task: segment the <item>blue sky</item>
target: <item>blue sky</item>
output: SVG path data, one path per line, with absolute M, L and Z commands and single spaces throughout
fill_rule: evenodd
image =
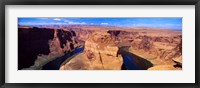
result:
M 18 23 L 21 25 L 31 26 L 36 25 L 48 25 L 55 24 L 72 25 L 107 25 L 112 26 L 129 27 L 142 27 L 159 28 L 164 28 L 177 30 L 181 30 L 182 28 L 182 18 L 18 18 Z

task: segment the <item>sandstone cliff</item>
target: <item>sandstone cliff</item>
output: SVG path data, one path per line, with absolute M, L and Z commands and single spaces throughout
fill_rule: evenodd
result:
M 142 28 L 130 28 L 95 26 L 69 26 L 71 27 L 66 27 L 62 29 L 41 28 L 33 27 L 23 28 L 25 27 L 19 27 L 19 33 L 18 31 L 19 39 L 19 65 L 18 69 L 26 68 L 27 69 L 40 69 L 45 64 L 57 58 L 62 56 L 66 53 L 70 52 L 75 49 L 80 45 L 80 41 L 84 42 L 84 51 L 76 55 L 70 60 L 62 64 L 59 70 L 119 70 L 123 69 L 123 63 L 124 63 L 123 59 L 122 54 L 131 56 L 136 58 L 134 64 L 138 66 L 143 70 L 145 69 L 152 70 L 178 70 L 182 69 L 182 36 L 181 31 L 167 30 L 160 29 Z M 120 51 L 120 47 L 129 47 L 126 52 L 125 50 Z
M 44 64 L 48 63 L 48 62 L 57 58 L 64 55 L 65 52 L 72 50 L 77 47 L 78 43 L 76 39 L 76 35 L 74 31 L 65 31 L 61 29 L 40 28 L 35 27 L 19 27 L 18 30 L 18 53 L 19 51 L 18 58 L 18 69 L 41 69 Z
M 122 61 L 122 57 L 119 55 L 117 55 L 118 48 L 116 45 L 115 39 L 113 39 L 109 33 L 106 32 L 108 31 L 97 31 L 93 33 L 92 33 L 89 37 L 85 42 L 85 48 L 83 53 L 82 54 L 75 57 L 70 61 L 64 65 L 59 69 L 64 70 L 75 69 L 84 70 L 84 69 L 91 70 L 120 70 L 123 62 Z
M 182 67 L 182 36 L 181 31 L 177 31 L 165 29 L 161 29 L 141 28 L 125 28 L 105 27 L 79 27 L 80 30 L 84 30 L 83 35 L 82 33 L 81 35 L 82 31 L 76 31 L 76 33 L 80 35 L 78 36 L 82 36 L 81 38 L 86 41 L 85 44 L 85 49 L 83 55 L 85 55 L 85 59 L 89 59 L 90 63 L 95 62 L 101 63 L 101 59 L 100 58 L 104 57 L 102 61 L 110 60 L 107 58 L 115 58 L 113 57 L 108 57 L 110 56 L 114 56 L 119 46 L 131 46 L 129 50 L 133 54 L 145 59 L 146 60 L 151 62 L 155 68 L 153 66 L 150 70 L 156 70 L 162 69 L 166 70 L 177 69 L 181 69 Z M 114 65 L 118 67 L 118 63 Z M 115 59 L 110 62 L 115 62 Z M 67 65 L 67 63 L 65 67 L 69 66 Z M 83 36 L 86 35 L 88 36 Z M 107 56 L 102 56 L 105 55 Z M 90 66 L 92 65 L 87 65 Z M 171 67 L 173 68 L 168 68 Z M 74 68 L 69 68 L 72 69 Z

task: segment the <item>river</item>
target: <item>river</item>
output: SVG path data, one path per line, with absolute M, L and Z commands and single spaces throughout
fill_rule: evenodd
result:
M 45 70 L 59 70 L 60 67 L 62 63 L 70 60 L 74 57 L 72 56 L 75 56 L 80 53 L 83 52 L 84 48 L 85 47 L 80 47 L 71 52 L 66 53 L 65 55 L 56 59 L 51 61 L 45 65 L 44 65 L 42 69 Z M 147 69 L 140 66 L 137 64 L 136 63 L 136 58 L 137 60 L 138 56 L 134 55 L 128 51 L 127 51 L 123 48 L 127 48 L 128 47 L 124 47 L 120 48 L 119 49 L 119 50 L 122 56 L 123 60 L 123 64 L 125 65 L 125 69 L 128 70 L 143 70 Z M 142 62 L 143 58 L 138 57 L 141 59 Z
M 136 55 L 129 51 L 130 46 L 122 46 L 120 47 L 119 48 L 118 53 L 120 53 L 121 54 L 123 59 L 123 63 L 122 70 L 145 70 L 154 65 L 149 61 L 148 61 L 145 59 L 137 55 Z
M 44 65 L 42 69 L 45 70 L 59 70 L 60 67 L 63 62 L 68 59 L 72 56 L 80 53 L 84 50 L 84 47 L 80 47 L 71 52 L 65 53 L 65 55 L 56 59 L 51 61 L 45 65 Z
M 123 60 L 123 62 L 127 70 L 141 70 L 143 69 L 139 66 L 135 64 L 135 57 L 131 56 L 133 55 L 124 54 L 126 55 L 122 54 Z

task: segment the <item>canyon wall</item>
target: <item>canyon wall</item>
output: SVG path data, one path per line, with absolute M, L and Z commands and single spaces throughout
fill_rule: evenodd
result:
M 122 61 L 122 56 L 117 57 L 116 56 L 120 46 L 130 46 L 129 51 L 130 53 L 139 57 L 138 61 L 143 61 L 139 63 L 139 65 L 145 64 L 143 68 L 144 67 L 150 70 L 178 70 L 182 69 L 182 32 L 180 31 L 165 29 L 142 28 L 111 28 L 113 27 L 106 28 L 102 28 L 104 29 L 97 27 L 96 29 L 93 27 L 80 27 L 79 30 L 84 30 L 83 35 L 82 33 L 81 35 L 82 31 L 74 31 L 81 36 L 82 36 L 81 38 L 85 40 L 85 49 L 83 53 L 79 56 L 76 57 L 79 58 L 84 57 L 85 59 L 84 61 L 80 61 L 84 63 L 86 60 L 85 66 L 90 67 L 90 69 L 94 69 L 94 64 L 92 66 L 91 63 L 92 63 L 99 64 L 98 69 L 121 69 L 118 67 L 122 66 L 123 60 Z M 73 69 L 72 63 L 78 62 L 79 60 L 80 59 L 75 59 L 70 62 L 65 64 L 65 66 L 62 66 L 62 69 Z M 108 62 L 114 63 L 113 65 L 106 65 L 106 63 L 110 63 Z M 119 62 L 116 58 L 120 58 Z M 145 65 L 146 62 L 151 62 L 148 64 L 146 64 Z M 121 64 L 114 64 L 116 63 L 114 62 L 119 63 Z M 101 67 L 100 64 L 104 64 Z M 116 68 L 112 67 L 115 66 Z M 74 66 L 75 67 L 79 65 Z M 97 30 L 100 29 L 102 30 Z M 144 59 L 146 60 L 141 60 Z
M 160 29 L 161 30 L 150 29 L 134 30 L 134 29 L 131 31 L 126 31 L 120 30 L 122 31 L 117 33 L 119 34 L 115 36 L 119 41 L 119 45 L 124 45 L 131 46 L 129 51 L 136 55 L 141 57 L 144 58 L 152 63 L 152 64 L 157 67 L 152 67 L 148 70 L 164 70 L 162 69 L 168 70 L 172 70 L 176 69 L 178 70 L 182 68 L 182 36 L 181 31 L 168 30 L 164 30 Z M 178 67 L 176 67 L 177 65 L 178 63 Z M 166 66 L 163 66 L 164 65 Z
M 57 58 L 63 55 L 64 55 L 65 52 L 75 49 L 78 45 L 78 43 L 76 39 L 76 35 L 74 31 L 68 31 L 60 29 L 41 28 L 33 27 L 19 27 L 18 30 L 18 69 L 41 69 L 44 64 L 48 63 L 48 62 Z
M 117 55 L 118 48 L 115 41 L 107 31 L 95 31 L 94 33 L 90 34 L 86 41 L 85 42 L 85 48 L 83 52 L 79 55 L 76 56 L 71 60 L 67 63 L 60 67 L 62 68 L 59 69 L 64 70 L 120 70 L 123 62 L 122 60 L 122 56 L 121 55 Z
M 35 27 L 19 27 L 18 32 L 18 69 L 41 69 L 43 65 L 57 58 L 62 56 L 66 53 L 72 51 L 81 45 L 80 41 L 84 42 L 84 51 L 70 58 L 73 58 L 60 66 L 60 70 L 120 70 L 124 69 L 123 66 L 124 61 L 123 60 L 122 54 L 131 56 L 135 57 L 135 64 L 143 69 L 154 70 L 178 70 L 182 69 L 182 35 L 181 31 L 167 30 L 160 29 L 136 28 L 100 27 L 85 27 L 79 26 L 81 27 L 68 27 L 64 29 L 39 28 Z M 120 47 L 130 47 L 125 50 L 120 51 Z

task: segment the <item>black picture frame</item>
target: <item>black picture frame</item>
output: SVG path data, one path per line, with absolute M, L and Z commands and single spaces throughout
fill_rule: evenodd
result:
M 107 88 L 113 87 L 118 88 L 132 88 L 136 87 L 141 88 L 161 88 L 159 87 L 168 88 L 200 88 L 199 73 L 199 69 L 200 59 L 199 61 L 200 56 L 199 51 L 200 49 L 198 44 L 200 44 L 199 38 L 200 36 L 200 0 L 1 0 L 0 11 L 1 9 L 0 16 L 0 43 L 0 87 L 5 88 L 28 88 L 26 87 L 33 88 L 55 88 L 53 87 L 60 88 L 95 88 L 93 87 L 102 88 L 100 87 Z M 57 84 L 51 83 L 5 83 L 5 75 L 6 77 L 5 70 L 5 16 L 5 6 L 8 5 L 195 5 L 195 55 L 195 83 L 91 83 L 93 84 L 85 83 L 77 83 L 79 84 L 71 83 L 55 83 Z

